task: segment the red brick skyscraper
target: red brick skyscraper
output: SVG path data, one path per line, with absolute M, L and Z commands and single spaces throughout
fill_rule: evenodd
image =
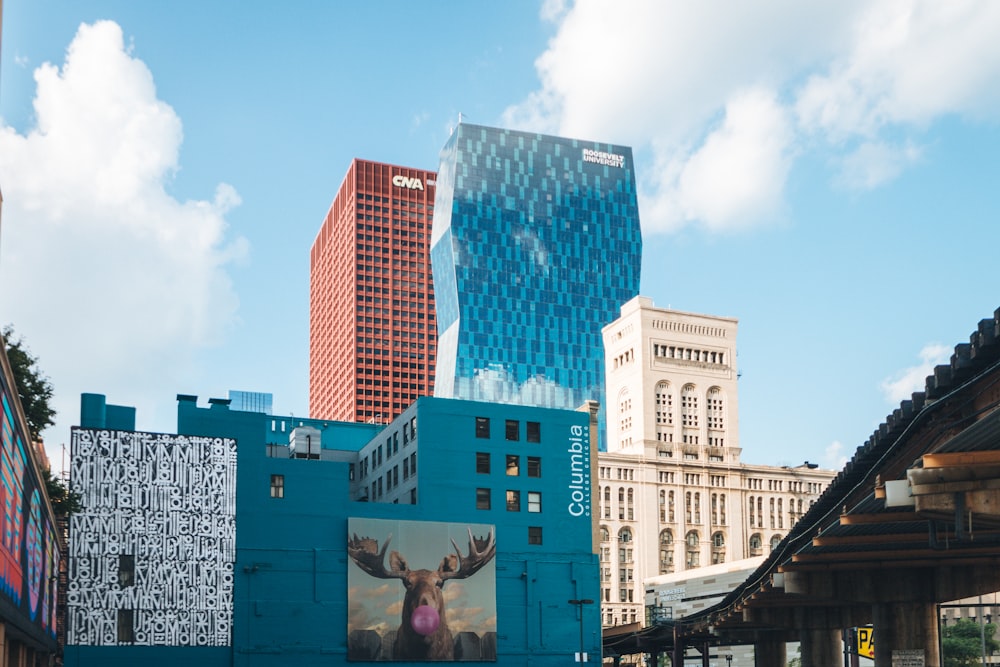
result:
M 363 422 L 388 422 L 420 396 L 432 395 L 437 338 L 429 248 L 435 190 L 435 172 L 354 159 L 312 246 L 310 262 L 310 417 Z

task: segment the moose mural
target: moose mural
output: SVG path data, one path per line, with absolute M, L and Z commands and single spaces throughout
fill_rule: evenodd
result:
M 380 544 L 378 539 L 352 533 L 347 542 L 348 555 L 361 571 L 376 579 L 399 579 L 403 587 L 395 592 L 395 601 L 375 599 L 379 593 L 386 593 L 385 586 L 366 593 L 352 589 L 351 595 L 366 595 L 364 617 L 373 617 L 388 610 L 399 614 L 399 624 L 391 645 L 391 660 L 445 661 L 457 659 L 455 636 L 448 620 L 445 585 L 448 581 L 469 579 L 494 559 L 496 549 L 494 528 L 490 526 L 486 535 L 481 537 L 474 535 L 472 527 L 462 526 L 468 539 L 468 548 L 461 548 L 455 538 L 448 538 L 455 553 L 447 553 L 448 546 L 443 536 L 457 533 L 458 526 L 449 524 L 367 520 L 367 529 L 380 528 L 386 537 Z M 466 631 L 473 630 L 477 634 L 495 631 L 495 578 L 491 570 L 486 581 L 478 582 L 481 590 L 488 590 L 488 594 L 469 592 L 470 586 L 463 586 L 463 594 L 448 604 L 461 607 L 462 626 Z M 394 536 L 387 530 L 393 525 L 402 530 L 410 529 L 410 539 L 399 549 L 415 554 L 414 564 L 428 563 L 428 556 L 435 547 L 446 552 L 435 569 L 414 569 L 405 555 L 396 549 L 385 555 Z M 381 625 L 390 633 L 395 621 L 384 616 Z M 352 600 L 352 610 L 362 609 L 362 601 Z M 473 615 L 482 616 L 480 626 L 471 625 L 476 621 Z M 401 610 L 398 601 L 400 591 L 402 595 Z M 349 533 L 355 527 L 349 524 Z M 389 658 L 383 652 L 381 659 Z

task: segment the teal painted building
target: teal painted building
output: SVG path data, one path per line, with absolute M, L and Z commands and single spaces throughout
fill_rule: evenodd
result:
M 388 426 L 295 418 L 234 410 L 226 399 L 211 399 L 205 408 L 192 396 L 178 395 L 178 436 L 137 432 L 127 421 L 105 422 L 85 395 L 81 427 L 73 429 L 73 488 L 84 497 L 85 510 L 75 517 L 69 559 L 81 605 L 71 609 L 66 665 L 235 665 L 239 666 L 328 665 L 382 661 L 409 663 L 451 659 L 509 665 L 566 665 L 582 645 L 596 663 L 600 650 L 599 604 L 573 605 L 569 601 L 598 600 L 599 574 L 590 507 L 593 418 L 589 412 L 422 397 Z

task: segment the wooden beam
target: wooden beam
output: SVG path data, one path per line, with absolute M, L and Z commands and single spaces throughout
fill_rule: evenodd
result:
M 842 514 L 840 517 L 840 525 L 844 526 L 874 524 L 904 522 L 926 521 L 926 518 L 922 517 L 911 511 L 902 511 L 900 512 L 889 512 L 864 514 L 860 513 L 856 514 Z
M 1000 449 L 994 450 L 926 454 L 922 456 L 922 462 L 923 468 L 940 468 L 956 466 L 970 466 L 1000 464 Z
M 928 538 L 928 531 L 915 532 L 891 534 L 863 535 L 853 536 L 841 535 L 819 536 L 813 538 L 812 543 L 814 547 L 832 547 L 862 545 L 915 542 L 926 542 Z
M 839 551 L 792 555 L 792 563 L 853 562 L 856 569 L 865 569 L 870 566 L 871 561 L 892 560 L 899 562 L 917 559 L 931 559 L 945 564 L 956 558 L 981 555 L 993 558 L 1000 556 L 996 544 L 991 544 L 963 547 L 953 541 L 948 549 L 934 549 L 930 548 L 908 549 L 864 550 L 849 552 Z
M 859 546 L 877 544 L 906 543 L 927 542 L 929 538 L 928 530 L 921 532 L 893 533 L 854 536 L 840 535 L 819 536 L 812 539 L 812 544 L 816 547 L 830 547 Z M 954 531 L 940 529 L 938 533 L 938 539 L 942 540 L 955 541 Z M 987 537 L 1000 537 L 1000 531 L 979 531 L 975 533 L 978 540 Z

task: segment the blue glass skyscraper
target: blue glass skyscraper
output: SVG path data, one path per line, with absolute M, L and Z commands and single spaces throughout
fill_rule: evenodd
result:
M 628 147 L 460 123 L 442 150 L 434 211 L 431 254 L 439 332 L 435 396 L 574 409 L 589 399 L 605 404 L 602 327 L 619 316 L 620 306 L 639 293 L 641 240 L 632 153 Z

